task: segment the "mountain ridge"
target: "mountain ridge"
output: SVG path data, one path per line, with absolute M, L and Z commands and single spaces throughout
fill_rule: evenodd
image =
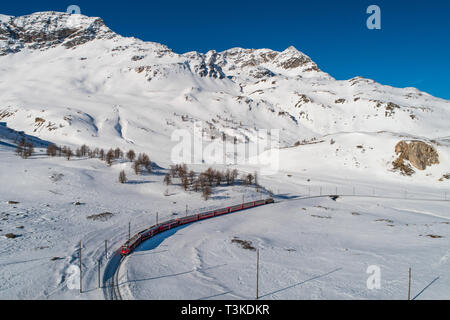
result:
M 5 54 L 0 57 L 0 121 L 6 121 L 9 127 L 61 144 L 78 144 L 87 143 L 100 146 L 120 145 L 127 149 L 132 142 L 134 148 L 161 150 L 159 145 L 173 145 L 170 134 L 178 128 L 192 131 L 194 122 L 203 122 L 205 137 L 212 138 L 223 136 L 230 140 L 237 139 L 238 143 L 258 140 L 258 129 L 281 129 L 280 142 L 283 147 L 293 146 L 296 142 L 346 132 L 390 132 L 402 135 L 438 139 L 449 136 L 450 101 L 434 97 L 415 88 L 394 88 L 360 77 L 344 80 L 337 80 L 321 70 L 311 58 L 292 46 L 284 50 L 231 48 L 220 52 L 213 50 L 203 53 L 193 51 L 179 54 L 162 44 L 118 35 L 108 28 L 100 18 L 52 12 L 42 12 L 20 17 L 3 18 L 0 28 L 0 48 Z M 122 131 L 119 135 L 116 129 L 119 109 Z M 34 122 L 37 117 L 45 122 Z

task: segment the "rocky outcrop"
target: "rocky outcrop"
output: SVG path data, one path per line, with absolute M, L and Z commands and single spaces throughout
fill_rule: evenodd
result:
M 400 141 L 395 147 L 395 152 L 399 157 L 392 163 L 395 170 L 400 170 L 403 174 L 410 175 L 414 173 L 414 171 L 411 166 L 411 165 L 419 170 L 425 170 L 427 166 L 430 166 L 434 164 L 439 164 L 439 157 L 437 152 L 434 147 L 422 141 L 414 140 L 409 142 L 405 141 Z M 406 160 L 410 163 L 405 163 Z
M 12 17 L 8 20 L 0 23 L 0 55 L 4 55 L 18 52 L 25 48 L 34 49 L 47 49 L 58 45 L 62 45 L 68 48 L 84 44 L 95 39 L 113 38 L 117 35 L 109 29 L 100 18 L 92 18 L 80 15 L 71 15 L 66 13 L 50 12 L 44 12 L 18 17 Z

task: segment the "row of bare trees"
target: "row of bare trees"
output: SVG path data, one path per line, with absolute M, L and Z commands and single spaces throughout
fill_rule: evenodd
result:
M 136 155 L 135 151 L 131 149 L 125 154 L 120 148 L 110 149 L 106 152 L 105 149 L 95 148 L 91 148 L 85 144 L 75 150 L 75 154 L 71 148 L 66 146 L 60 147 L 54 144 L 51 144 L 47 147 L 46 152 L 47 156 L 53 157 L 57 156 L 64 157 L 68 160 L 75 156 L 79 158 L 87 157 L 90 158 L 97 158 L 103 161 L 105 161 L 108 166 L 111 166 L 115 160 L 122 160 L 126 159 L 132 163 L 132 167 L 135 174 L 140 174 L 145 170 L 150 174 L 152 171 L 152 162 L 147 154 L 143 153 Z M 119 174 L 119 182 L 124 183 L 128 181 L 125 171 L 123 169 Z
M 132 167 L 136 175 L 140 174 L 144 170 L 145 170 L 149 173 L 153 172 L 152 171 L 152 163 L 149 157 L 149 156 L 144 153 L 139 154 L 138 158 L 135 161 L 135 155 L 133 150 L 131 150 L 127 153 L 127 157 L 132 163 L 133 161 Z M 126 176 L 126 174 L 124 170 L 122 170 L 119 174 L 119 182 L 122 183 L 126 183 L 128 180 Z
M 84 144 L 74 152 L 71 148 L 66 146 L 60 147 L 50 143 L 46 150 L 46 154 L 51 157 L 62 156 L 69 160 L 75 156 L 79 158 L 87 157 L 90 158 L 97 158 L 106 162 L 107 165 L 111 166 L 115 160 L 127 159 L 131 162 L 133 162 L 133 168 L 136 174 L 139 174 L 144 169 L 151 173 L 151 162 L 149 156 L 144 153 L 139 154 L 137 158 L 134 150 L 130 150 L 125 154 L 120 148 L 110 149 L 108 151 L 98 148 L 91 148 Z
M 164 183 L 168 185 L 172 184 L 174 179 L 179 179 L 181 187 L 186 191 L 191 190 L 197 192 L 202 192 L 203 197 L 206 201 L 210 197 L 213 187 L 225 184 L 229 186 L 235 185 L 238 175 L 237 169 L 222 171 L 209 168 L 197 175 L 191 169 L 190 171 L 185 163 L 181 165 L 177 164 L 172 166 L 164 178 Z M 242 175 L 241 180 L 243 185 L 250 185 L 254 183 L 257 184 L 257 176 L 255 172 L 255 175 L 250 174 Z

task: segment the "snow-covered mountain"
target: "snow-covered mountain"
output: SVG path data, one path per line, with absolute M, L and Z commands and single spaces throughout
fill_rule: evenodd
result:
M 427 299 L 449 298 L 448 243 L 450 176 L 450 103 L 413 88 L 393 88 L 359 77 L 344 81 L 335 80 L 306 55 L 291 46 L 283 51 L 234 48 L 224 51 L 176 53 L 163 45 L 120 36 L 108 28 L 101 19 L 53 12 L 42 12 L 22 17 L 0 16 L 0 299 L 108 299 L 108 294 L 97 288 L 98 262 L 103 272 L 103 288 L 109 287 L 111 253 L 132 235 L 155 223 L 271 196 L 276 200 L 275 204 L 226 215 L 162 233 L 148 241 L 124 261 L 118 274 L 118 286 L 124 299 L 254 299 L 254 256 L 251 245 L 261 249 L 263 299 L 405 299 L 408 267 L 414 270 L 412 295 Z M 279 151 L 279 170 L 272 175 L 257 175 L 260 186 L 243 184 L 214 186 L 210 200 L 205 201 L 200 192 L 182 189 L 177 177 L 170 186 L 163 183 L 171 161 L 171 136 L 175 129 L 192 130 L 201 121 L 205 138 L 242 147 L 246 141 L 260 140 L 257 129 L 280 129 L 281 148 L 264 152 Z M 69 146 L 118 147 L 147 153 L 156 164 L 152 173 L 136 173 L 131 162 L 122 158 L 109 165 L 99 159 L 47 157 L 44 147 L 51 142 Z M 380 266 L 383 280 L 381 290 L 367 289 L 368 266 Z M 25 160 L 15 154 L 17 142 L 24 137 L 35 146 L 35 155 Z M 83 294 L 74 285 L 80 260 L 79 246 L 83 248 L 82 268 Z M 259 170 L 258 165 L 236 164 L 240 177 Z M 222 170 L 224 166 L 201 163 L 188 166 L 197 175 L 211 166 Z M 415 175 L 409 176 L 393 170 L 394 163 L 408 173 L 414 165 Z M 129 183 L 119 183 L 117 176 L 125 171 Z M 249 243 L 249 248 L 240 247 L 239 243 Z
M 170 136 L 174 129 L 183 128 L 191 130 L 195 121 L 202 121 L 207 136 L 221 137 L 224 133 L 227 139 L 237 138 L 239 142 L 256 139 L 256 129 L 281 129 L 281 143 L 285 148 L 299 141 L 306 141 L 328 135 L 356 132 L 373 133 L 384 131 L 405 137 L 424 138 L 439 140 L 450 136 L 450 101 L 437 98 L 413 88 L 393 88 L 359 77 L 343 81 L 336 80 L 322 70 L 306 55 L 292 47 L 280 52 L 268 49 L 251 49 L 233 48 L 222 52 L 210 51 L 205 54 L 196 52 L 178 54 L 161 44 L 123 37 L 110 30 L 101 19 L 55 12 L 41 12 L 19 17 L 0 16 L 0 121 L 7 122 L 8 127 L 57 143 L 78 145 L 84 143 L 104 147 L 117 146 L 148 150 L 156 160 L 169 161 L 169 152 L 161 153 L 161 146 L 171 146 Z

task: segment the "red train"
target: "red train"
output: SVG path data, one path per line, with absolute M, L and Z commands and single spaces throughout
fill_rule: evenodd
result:
M 273 203 L 275 201 L 271 198 L 267 199 L 249 202 L 238 205 L 233 206 L 206 212 L 193 215 L 168 221 L 161 224 L 155 225 L 138 233 L 121 246 L 121 255 L 127 255 L 131 253 L 139 244 L 157 234 L 176 227 L 182 225 L 205 219 L 250 208 L 267 204 Z

